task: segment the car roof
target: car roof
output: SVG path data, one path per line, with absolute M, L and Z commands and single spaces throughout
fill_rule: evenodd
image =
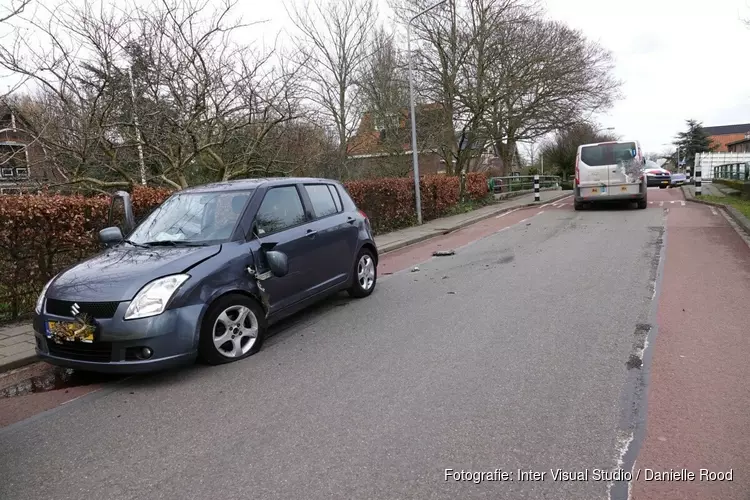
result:
M 318 183 L 322 182 L 340 184 L 335 180 L 322 178 L 302 177 L 275 177 L 271 178 L 257 178 L 241 179 L 229 181 L 218 182 L 187 188 L 181 191 L 183 193 L 193 193 L 225 191 L 242 191 L 254 189 L 261 187 L 270 187 L 278 185 L 297 183 Z

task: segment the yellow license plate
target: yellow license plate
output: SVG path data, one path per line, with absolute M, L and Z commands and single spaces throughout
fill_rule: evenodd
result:
M 621 191 L 625 192 L 626 190 L 627 192 L 627 186 L 621 186 Z
M 47 331 L 48 337 L 71 342 L 74 341 L 89 343 L 94 342 L 95 327 L 92 325 L 86 325 L 76 322 L 67 322 L 49 321 L 47 324 Z
M 599 192 L 597 188 L 592 188 L 591 193 L 594 194 L 598 193 Z
M 670 182 L 668 181 L 662 181 L 662 184 L 667 184 Z

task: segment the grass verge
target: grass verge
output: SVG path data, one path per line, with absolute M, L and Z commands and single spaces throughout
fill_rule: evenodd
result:
M 705 195 L 700 197 L 701 200 L 719 204 L 731 205 L 748 218 L 750 218 L 750 200 L 747 200 L 732 196 L 728 196 L 722 197 L 709 195 Z

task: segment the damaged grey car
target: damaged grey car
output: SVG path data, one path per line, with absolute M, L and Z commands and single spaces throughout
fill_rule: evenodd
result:
M 339 182 L 323 179 L 281 178 L 244 180 L 212 184 L 178 191 L 153 211 L 136 227 L 129 195 L 121 191 L 112 196 L 109 227 L 98 233 L 104 249 L 100 254 L 64 270 L 47 283 L 35 304 L 34 327 L 38 355 L 49 363 L 89 371 L 120 373 L 134 373 L 158 370 L 202 359 L 211 365 L 241 360 L 259 351 L 270 325 L 344 289 L 356 299 L 371 295 L 377 282 L 378 255 L 369 220 Z M 122 227 L 113 224 L 114 213 L 123 213 Z

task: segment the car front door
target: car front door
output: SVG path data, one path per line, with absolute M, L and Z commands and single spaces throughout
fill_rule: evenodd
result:
M 316 245 L 315 239 L 311 234 L 308 215 L 305 210 L 298 185 L 284 185 L 268 189 L 254 219 L 253 226 L 253 237 L 250 244 L 260 285 L 264 291 L 269 313 L 275 313 L 307 298 L 314 293 L 315 283 L 315 263 L 311 257 Z M 274 250 L 284 253 L 288 260 L 288 273 L 282 277 L 272 276 L 265 257 L 265 251 Z
M 304 185 L 303 194 L 307 197 L 314 220 L 309 226 L 315 233 L 316 245 L 314 251 L 316 266 L 316 292 L 321 291 L 345 281 L 352 270 L 354 261 L 358 236 L 358 230 L 354 217 L 344 212 L 341 199 L 334 185 L 326 183 L 309 183 Z

